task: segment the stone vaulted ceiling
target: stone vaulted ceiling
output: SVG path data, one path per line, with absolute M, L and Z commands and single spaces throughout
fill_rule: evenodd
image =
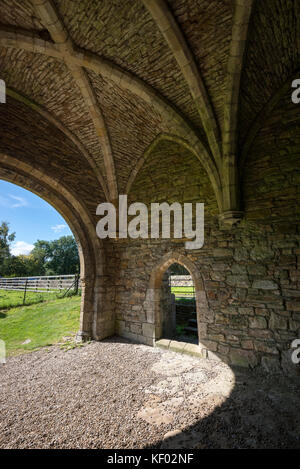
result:
M 41 124 L 41 132 L 61 133 L 73 149 L 66 153 L 67 162 L 64 169 L 68 181 L 68 168 L 78 168 L 85 161 L 85 174 L 90 192 L 113 201 L 129 187 L 136 172 L 142 165 L 145 153 L 158 137 L 164 135 L 189 146 L 207 171 L 216 195 L 220 211 L 239 211 L 237 163 L 245 154 L 259 129 L 257 123 L 274 98 L 299 69 L 300 47 L 300 0 L 24 0 L 0 0 L 0 78 L 5 80 L 11 101 L 15 101 L 14 110 L 28 108 L 28 119 L 47 121 L 49 125 Z M 58 158 L 56 147 L 52 158 Z M 13 123 L 8 131 L 13 135 Z M 22 125 L 19 121 L 15 131 Z

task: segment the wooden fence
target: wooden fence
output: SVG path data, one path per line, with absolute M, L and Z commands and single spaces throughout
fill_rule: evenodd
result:
M 171 275 L 169 278 L 169 283 L 174 293 L 176 298 L 193 298 L 195 297 L 195 293 L 194 284 L 192 277 L 189 275 Z
M 28 292 L 43 293 L 53 293 L 65 290 L 69 290 L 73 288 L 77 292 L 80 285 L 80 280 L 78 275 L 60 275 L 56 276 L 47 276 L 4 278 L 0 278 L 0 290 L 7 290 Z

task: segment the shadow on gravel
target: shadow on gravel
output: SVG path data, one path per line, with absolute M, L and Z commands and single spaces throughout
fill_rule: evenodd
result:
M 151 448 L 170 449 L 204 449 L 208 448 L 219 449 L 292 448 L 300 449 L 300 400 L 299 396 L 300 382 L 300 376 L 291 377 L 280 374 L 271 376 L 261 371 L 252 371 L 241 368 L 230 367 L 235 376 L 235 386 L 227 400 L 219 406 L 215 407 L 212 413 L 199 419 L 188 428 L 175 430 L 168 433 Z M 203 399 L 204 414 L 207 402 Z
M 178 428 L 167 433 L 163 439 L 158 440 L 150 446 L 146 444 L 145 448 L 176 449 L 203 449 L 208 448 L 232 449 L 247 448 L 251 449 L 268 448 L 295 448 L 300 449 L 300 379 L 299 366 L 295 367 L 291 362 L 286 375 L 281 372 L 270 374 L 260 368 L 252 370 L 239 367 L 229 366 L 235 377 L 235 384 L 229 397 L 209 414 L 208 410 L 211 399 L 216 402 L 220 401 L 218 391 L 199 402 L 199 414 L 204 418 L 198 418 L 187 429 Z M 132 341 L 116 336 L 104 340 L 103 342 L 116 343 L 132 343 Z M 191 421 L 193 416 L 191 412 Z

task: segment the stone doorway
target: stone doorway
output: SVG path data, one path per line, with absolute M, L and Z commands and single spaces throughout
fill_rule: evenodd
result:
M 209 318 L 209 311 L 205 292 L 203 287 L 203 283 L 201 275 L 199 271 L 189 257 L 177 251 L 166 254 L 156 266 L 151 273 L 149 286 L 147 293 L 145 305 L 145 309 L 147 316 L 147 330 L 152 333 L 151 339 L 147 343 L 168 348 L 174 343 L 179 344 L 179 341 L 167 339 L 164 339 L 165 328 L 164 323 L 166 324 L 165 314 L 164 313 L 166 304 L 168 308 L 167 311 L 171 311 L 170 307 L 171 301 L 166 303 L 162 299 L 163 279 L 166 272 L 173 264 L 178 264 L 186 269 L 193 280 L 195 294 L 196 316 L 198 335 L 196 339 L 196 344 L 190 344 L 183 341 L 179 347 L 180 351 L 189 347 L 193 347 L 196 354 L 200 356 L 205 346 L 201 343 L 206 337 L 206 329 Z M 174 322 L 169 322 L 174 329 Z
M 189 271 L 182 265 L 175 263 L 168 268 L 163 276 L 161 288 L 161 303 L 160 307 L 162 316 L 162 336 L 167 339 L 198 344 L 198 330 L 196 304 L 195 287 L 193 279 Z

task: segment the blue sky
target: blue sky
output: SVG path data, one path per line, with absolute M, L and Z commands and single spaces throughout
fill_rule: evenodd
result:
M 11 231 L 16 232 L 16 238 L 11 247 L 11 251 L 14 255 L 23 254 L 28 254 L 33 247 L 33 245 L 38 239 L 45 240 L 49 240 L 58 239 L 59 237 L 72 234 L 66 222 L 54 208 L 42 199 L 34 194 L 16 185 L 0 180 L 0 222 L 5 221 L 9 223 Z

